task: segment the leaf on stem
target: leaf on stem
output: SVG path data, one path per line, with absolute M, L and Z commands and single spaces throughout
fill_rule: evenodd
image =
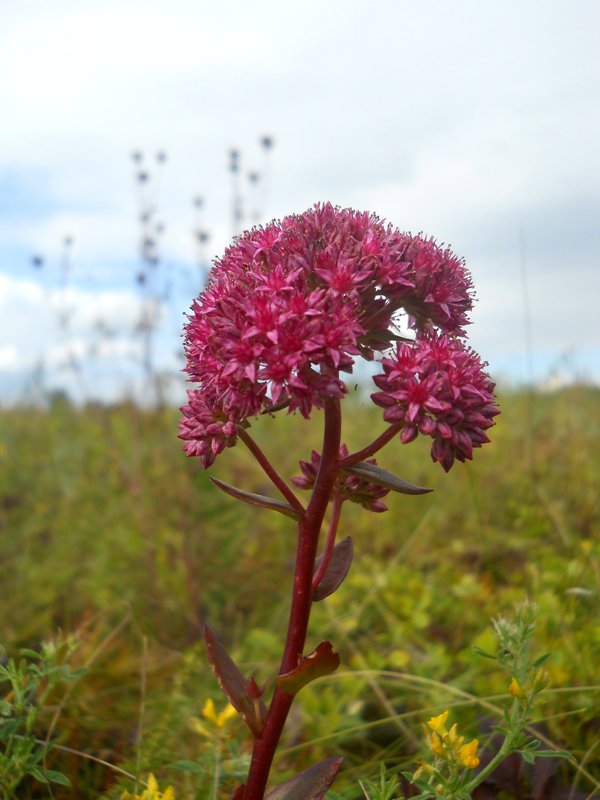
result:
M 266 714 L 266 706 L 260 698 L 260 692 L 253 678 L 247 680 L 219 641 L 210 627 L 205 625 L 204 634 L 209 662 L 222 690 L 231 704 L 241 715 L 255 737 L 259 737 L 261 732 Z
M 276 787 L 265 795 L 265 800 L 323 800 L 327 791 L 335 779 L 343 761 L 343 757 L 331 757 L 301 772 L 292 778 Z
M 278 676 L 276 682 L 278 687 L 289 694 L 294 695 L 304 686 L 316 679 L 334 673 L 340 665 L 339 655 L 334 651 L 330 642 L 325 641 L 320 643 L 314 651 L 307 656 L 302 658 L 298 666 L 293 670 Z
M 240 784 L 235 790 L 231 798 L 231 800 L 243 800 L 245 792 L 245 784 Z
M 331 559 L 323 577 L 316 588 L 313 594 L 313 600 L 320 601 L 334 593 L 342 583 L 348 574 L 353 558 L 353 545 L 351 537 L 347 537 L 335 545 L 331 553 Z M 322 562 L 324 556 L 320 555 L 315 562 L 314 574 L 316 574 Z
M 428 493 L 434 490 L 428 488 L 422 487 L 412 484 L 407 481 L 380 467 L 363 461 L 347 467 L 342 467 L 342 471 L 355 475 L 360 478 L 403 494 L 418 495 Z
M 230 485 L 214 477 L 210 477 L 213 484 L 229 495 L 252 505 L 258 506 L 279 512 L 294 519 L 298 519 L 302 516 L 300 512 L 295 509 L 285 501 L 245 491 Z

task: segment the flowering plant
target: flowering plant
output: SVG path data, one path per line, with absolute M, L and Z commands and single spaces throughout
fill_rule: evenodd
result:
M 351 538 L 335 543 L 343 503 L 351 500 L 376 513 L 387 510 L 381 498 L 391 490 L 416 495 L 428 491 L 382 469 L 372 457 L 397 436 L 405 445 L 421 434 L 432 438 L 431 457 L 448 471 L 456 461 L 472 459 L 473 450 L 489 440 L 486 433 L 498 413 L 491 381 L 479 356 L 464 343 L 474 297 L 471 279 L 463 261 L 431 239 L 402 233 L 372 215 L 325 204 L 245 233 L 216 261 L 207 286 L 192 306 L 185 333 L 187 372 L 198 388 L 192 389 L 179 426 L 185 452 L 209 468 L 224 449 L 241 441 L 250 450 L 284 500 L 250 493 L 212 478 L 218 487 L 240 500 L 285 514 L 297 521 L 298 533 L 292 599 L 286 641 L 270 705 L 263 701 L 264 689 L 243 676 L 209 627 L 205 634 L 210 662 L 232 706 L 245 718 L 254 738 L 252 761 L 246 782 L 235 791 L 232 800 L 282 800 L 295 797 L 321 800 L 341 766 L 341 759 L 332 758 L 310 768 L 264 795 L 272 760 L 295 694 L 307 683 L 336 669 L 340 661 L 330 642 L 322 642 L 308 656 L 304 654 L 311 605 L 339 589 L 353 560 Z M 304 505 L 249 433 L 250 419 L 286 410 L 309 418 L 316 408 L 324 411 L 323 449 L 300 463 L 302 474 L 290 482 L 312 493 Z M 378 390 L 370 397 L 382 410 L 387 427 L 376 438 L 352 454 L 342 442 L 341 402 L 349 390 L 342 376 L 353 372 L 358 358 L 379 362 L 382 371 L 373 378 Z M 332 507 L 323 553 L 317 558 L 321 528 L 330 502 Z

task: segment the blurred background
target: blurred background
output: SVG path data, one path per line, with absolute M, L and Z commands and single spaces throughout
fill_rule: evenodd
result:
M 451 245 L 472 270 L 479 298 L 471 334 L 473 343 L 505 384 L 561 385 L 567 381 L 600 381 L 600 328 L 596 309 L 600 292 L 600 154 L 600 57 L 596 43 L 600 9 L 596 2 L 456 2 L 306 2 L 301 5 L 273 2 L 162 2 L 61 0 L 51 3 L 27 1 L 2 6 L 0 32 L 0 403 L 14 403 L 62 390 L 76 400 L 148 397 L 146 376 L 150 368 L 161 377 L 161 392 L 177 403 L 184 395 L 180 377 L 182 316 L 201 287 L 212 258 L 242 229 L 323 201 L 376 212 L 402 230 L 421 231 Z
M 310 648 L 327 636 L 339 651 L 344 669 L 302 692 L 277 760 L 278 781 L 329 755 L 346 758 L 331 800 L 365 800 L 357 781 L 378 775 L 381 763 L 395 776 L 429 755 L 420 724 L 450 707 L 463 735 L 480 738 L 483 764 L 491 753 L 489 728 L 501 718 L 509 677 L 473 649 L 495 649 L 490 620 L 528 597 L 540 606 L 534 654 L 551 653 L 548 688 L 534 714 L 534 729 L 548 747 L 568 747 L 574 760 L 550 759 L 532 770 L 515 759 L 483 786 L 480 798 L 578 800 L 600 797 L 599 609 L 600 583 L 600 224 L 600 5 L 594 0 L 454 0 L 306 0 L 302 3 L 183 0 L 4 0 L 0 10 L 0 667 L 27 647 L 15 694 L 0 671 L 0 793 L 29 800 L 50 796 L 36 769 L 47 765 L 67 779 L 52 789 L 55 800 L 116 800 L 151 771 L 182 800 L 228 799 L 248 767 L 249 743 L 241 720 L 209 731 L 201 712 L 207 698 L 225 706 L 204 654 L 201 628 L 209 620 L 245 673 L 268 682 L 278 662 L 286 622 L 293 540 L 289 519 L 241 504 L 218 492 L 196 459 L 185 460 L 175 433 L 185 390 L 181 334 L 185 314 L 204 284 L 211 262 L 240 230 L 326 201 L 376 213 L 402 230 L 431 234 L 466 259 L 479 295 L 469 336 L 498 381 L 501 416 L 472 464 L 457 464 L 448 475 L 430 461 L 430 440 L 387 446 L 380 464 L 435 492 L 422 497 L 387 496 L 387 515 L 344 506 L 341 535 L 352 535 L 357 557 L 344 586 L 312 612 Z M 321 443 L 320 415 L 307 422 L 287 415 L 251 421 L 256 439 L 287 480 Z M 271 495 L 273 488 L 241 444 L 219 456 L 213 474 L 248 491 Z M 344 402 L 344 439 L 353 451 L 382 429 L 381 412 L 358 390 Z M 5 782 L 10 755 L 19 768 Z

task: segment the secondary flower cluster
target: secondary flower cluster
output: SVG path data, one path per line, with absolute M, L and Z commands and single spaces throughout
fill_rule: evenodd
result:
M 339 373 L 351 373 L 357 356 L 371 360 L 397 340 L 397 314 L 404 314 L 416 337 L 416 344 L 401 346 L 392 359 L 399 365 L 409 348 L 420 348 L 422 341 L 437 342 L 436 336 L 444 334 L 448 343 L 464 335 L 473 298 L 471 278 L 461 259 L 429 238 L 402 233 L 369 214 L 325 204 L 244 233 L 213 266 L 207 287 L 194 303 L 185 329 L 186 371 L 198 388 L 190 391 L 179 430 L 187 454 L 199 457 L 207 468 L 224 448 L 235 444 L 237 432 L 249 417 L 286 407 L 308 418 L 313 409 L 323 407 L 330 398 L 341 398 L 348 390 Z M 434 455 L 447 469 L 454 459 L 469 457 L 469 447 L 480 445 L 478 430 L 487 427 L 473 418 L 476 402 L 463 409 L 468 392 L 458 385 L 461 367 L 456 368 L 444 386 L 443 403 L 450 402 L 447 387 L 460 388 L 457 415 L 469 418 L 461 423 L 449 413 L 436 421 Z M 404 410 L 410 434 L 404 433 L 405 442 L 419 432 L 432 434 L 430 401 L 425 415 L 412 419 L 414 411 Z M 403 403 L 397 382 L 378 384 L 383 392 L 378 395 L 389 419 L 390 405 L 382 394 L 390 394 L 399 420 Z M 466 371 L 477 389 L 489 379 L 475 376 L 474 367 Z M 421 373 L 415 369 L 407 377 L 419 383 Z
M 347 474 L 341 476 L 338 480 L 342 499 L 357 503 L 366 509 L 377 513 L 387 511 L 387 505 L 380 500 L 389 493 L 389 489 L 354 475 Z M 320 454 L 313 450 L 311 454 L 311 462 L 299 461 L 302 476 L 291 478 L 292 483 L 301 489 L 312 489 L 315 483 L 321 460 Z M 344 443 L 340 448 L 339 455 L 340 461 L 349 455 L 348 447 Z M 377 465 L 377 461 L 369 458 L 366 463 Z
M 431 452 L 433 460 L 440 462 L 445 471 L 449 470 L 456 459 L 463 461 L 472 458 L 473 449 L 489 441 L 485 431 L 494 424 L 493 419 L 499 412 L 493 396 L 494 384 L 485 372 L 479 356 L 458 339 L 443 335 L 422 337 L 410 344 L 399 344 L 391 357 L 382 359 L 384 373 L 375 377 L 374 381 L 381 391 L 371 395 L 374 402 L 385 409 L 383 418 L 390 423 L 403 423 L 400 436 L 402 443 L 413 441 L 419 433 L 431 436 L 434 441 Z

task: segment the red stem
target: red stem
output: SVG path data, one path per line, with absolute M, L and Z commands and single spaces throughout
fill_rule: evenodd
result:
M 301 514 L 304 514 L 305 510 L 302 504 L 298 499 L 290 488 L 273 467 L 260 447 L 244 429 L 240 428 L 237 433 L 239 437 L 245 444 L 256 459 L 267 475 L 292 507 Z
M 341 416 L 339 400 L 328 400 L 325 406 L 325 425 L 321 461 L 314 488 L 305 514 L 298 524 L 298 540 L 292 598 L 286 642 L 279 673 L 283 674 L 292 670 L 298 665 L 304 649 L 312 600 L 312 580 L 320 530 L 337 474 L 337 464 L 341 435 Z M 276 686 L 261 736 L 255 739 L 252 758 L 243 800 L 262 800 L 274 754 L 294 697 Z
M 404 422 L 399 422 L 393 424 L 370 444 L 362 449 L 340 460 L 338 466 L 342 469 L 353 465 L 368 458 L 373 455 L 386 445 L 403 427 Z

